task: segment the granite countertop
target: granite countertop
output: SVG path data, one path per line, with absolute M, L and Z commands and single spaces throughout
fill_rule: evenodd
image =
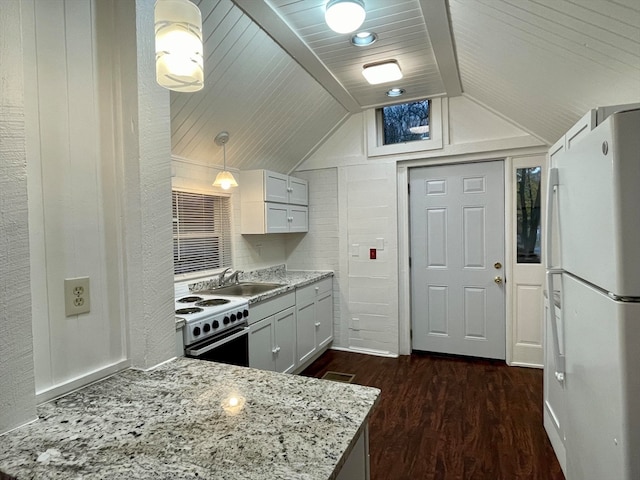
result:
M 128 370 L 38 407 L 38 420 L 0 437 L 0 470 L 19 479 L 149 479 L 274 480 L 279 479 L 330 480 L 336 477 L 379 397 L 379 389 L 184 358 L 178 358 L 151 371 Z M 232 406 L 231 396 L 238 400 L 238 406 Z

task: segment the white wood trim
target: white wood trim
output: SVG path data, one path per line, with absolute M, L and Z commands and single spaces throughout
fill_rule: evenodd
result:
M 507 365 L 513 365 L 513 343 L 511 340 L 513 337 L 513 321 L 514 317 L 513 300 L 513 293 L 511 277 L 510 273 L 513 272 L 513 242 L 515 225 L 514 225 L 511 205 L 514 197 L 513 189 L 513 182 L 510 181 L 513 168 L 513 157 L 506 157 L 504 163 L 504 194 L 505 216 L 505 256 L 504 260 L 505 270 L 505 289 L 506 325 L 505 334 L 506 350 L 505 348 Z
M 447 96 L 452 97 L 457 96 L 462 94 L 462 88 L 456 55 L 450 25 L 451 25 L 446 2 L 442 1 L 424 0 L 420 0 L 420 4 L 425 22 L 427 27 L 427 31 L 441 78 L 443 82 Z
M 94 382 L 102 380 L 118 372 L 129 368 L 132 363 L 128 360 L 123 360 L 99 369 L 48 389 L 36 393 L 36 403 L 40 404 L 70 393 L 81 388 L 85 387 Z
M 334 350 L 355 353 L 377 356 L 389 358 L 398 358 L 398 355 L 392 353 L 388 351 L 383 351 L 372 349 L 352 347 L 347 347 L 333 346 L 329 349 Z
M 398 233 L 398 277 L 399 281 L 398 296 L 398 315 L 399 323 L 398 327 L 399 343 L 399 355 L 407 355 L 411 354 L 411 303 L 410 288 L 402 288 L 402 279 L 409 278 L 411 274 L 409 262 L 410 252 L 408 239 L 410 238 L 409 214 L 408 168 L 405 166 L 398 166 L 397 177 L 397 199 L 398 219 L 397 223 Z M 400 214 L 406 211 L 406 215 Z

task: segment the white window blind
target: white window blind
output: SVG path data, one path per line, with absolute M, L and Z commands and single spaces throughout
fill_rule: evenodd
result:
M 230 201 L 229 197 L 193 193 L 173 190 L 173 233 L 174 255 L 174 274 L 180 274 L 198 272 L 231 266 Z

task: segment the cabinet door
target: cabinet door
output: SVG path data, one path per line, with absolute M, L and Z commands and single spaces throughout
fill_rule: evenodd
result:
M 320 293 L 316 301 L 316 335 L 318 346 L 321 349 L 333 340 L 333 302 L 332 291 Z
M 294 306 L 274 315 L 275 334 L 276 340 L 276 347 L 275 368 L 277 372 L 290 373 L 296 368 L 296 314 Z
M 289 218 L 289 209 L 287 205 L 274 203 L 265 203 L 264 206 L 265 210 L 266 228 L 266 233 L 284 233 L 288 232 L 290 223 Z
M 293 177 L 289 177 L 289 204 L 301 205 L 308 206 L 308 183 L 306 180 L 300 179 Z
M 316 351 L 316 345 L 315 308 L 315 303 L 313 299 L 309 302 L 299 304 L 297 298 L 296 311 L 296 320 L 297 330 L 296 334 L 297 340 L 298 364 L 303 363 L 311 357 Z
M 265 171 L 264 174 L 264 201 L 271 202 L 288 203 L 289 199 L 289 191 L 288 176 L 278 173 L 269 171 Z
M 289 232 L 308 232 L 308 207 L 302 206 L 296 206 L 294 205 L 289 207 Z
M 249 335 L 249 366 L 253 368 L 275 371 L 275 361 L 273 352 L 275 341 L 275 333 L 273 323 L 273 317 L 268 317 L 251 325 Z

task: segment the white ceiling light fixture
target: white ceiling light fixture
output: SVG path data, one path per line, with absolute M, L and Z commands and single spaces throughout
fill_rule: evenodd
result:
M 344 34 L 353 32 L 359 28 L 365 20 L 366 14 L 364 0 L 331 0 L 326 4 L 325 19 L 328 26 L 337 33 Z
M 219 187 L 225 190 L 227 190 L 232 187 L 237 187 L 238 183 L 230 172 L 226 170 L 226 144 L 229 139 L 229 132 L 223 131 L 218 134 L 215 138 L 215 143 L 219 146 L 223 146 L 223 171 L 217 174 L 215 181 L 212 185 L 215 187 Z
M 386 95 L 390 97 L 397 97 L 402 96 L 405 92 L 405 90 L 401 88 L 392 88 L 386 92 Z
M 158 84 L 167 89 L 179 92 L 193 92 L 201 90 L 204 84 L 202 25 L 201 13 L 198 7 L 188 0 L 157 0 L 155 7 L 155 37 L 156 59 L 156 77 Z
M 376 33 L 363 31 L 357 33 L 352 36 L 351 41 L 352 45 L 360 47 L 368 46 L 374 43 L 378 38 Z
M 389 61 L 385 61 L 364 65 L 362 73 L 366 80 L 373 85 L 399 80 L 404 77 L 396 60 L 391 60 Z

